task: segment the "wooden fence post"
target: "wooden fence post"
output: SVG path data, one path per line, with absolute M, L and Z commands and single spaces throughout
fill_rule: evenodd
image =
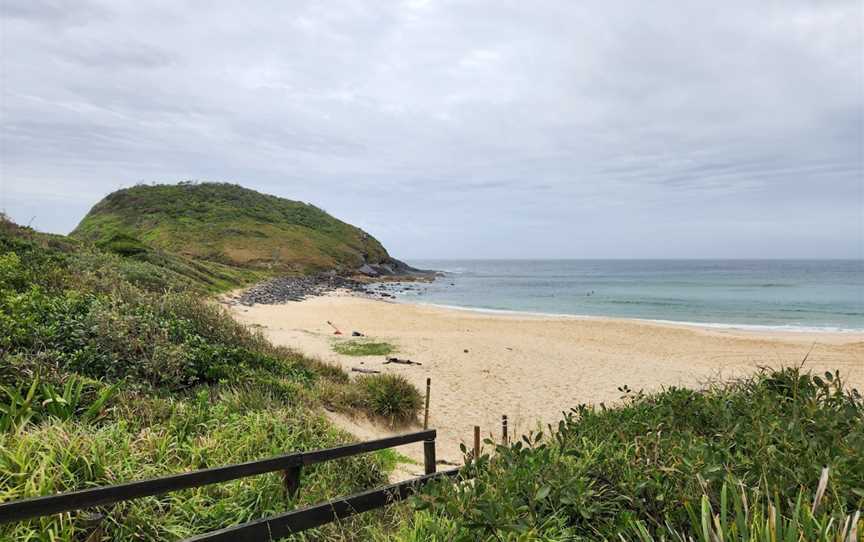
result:
M 297 465 L 288 468 L 283 471 L 283 483 L 287 496 L 292 499 L 296 497 L 299 491 L 300 484 L 301 466 Z
M 425 406 L 424 423 L 424 430 L 428 429 L 429 413 L 430 401 L 431 381 L 431 377 L 427 377 L 426 384 Z
M 436 457 L 435 440 L 424 440 L 424 460 L 425 474 L 431 474 L 436 472 Z
M 474 434 L 473 453 L 474 461 L 477 461 L 480 455 L 480 426 L 476 425 L 474 427 Z
M 502 444 L 504 445 L 508 444 L 508 419 L 506 414 L 502 416 Z

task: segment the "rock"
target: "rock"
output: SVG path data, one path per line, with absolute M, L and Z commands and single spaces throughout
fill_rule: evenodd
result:
M 415 291 L 418 295 L 424 293 L 415 285 L 406 285 L 394 282 L 369 284 L 365 281 L 341 276 L 334 271 L 328 271 L 317 275 L 293 277 L 280 277 L 252 286 L 236 298 L 235 303 L 246 307 L 258 304 L 277 304 L 293 301 L 301 301 L 310 297 L 325 295 L 336 290 L 344 290 L 372 297 L 395 299 L 397 292 Z M 365 264 L 357 271 L 371 278 L 387 275 L 390 271 L 420 278 L 435 278 L 432 274 L 409 267 L 404 264 L 391 263 L 386 265 L 376 264 Z
M 361 337 L 366 336 L 362 333 L 357 331 L 352 331 L 352 334 L 350 334 L 354 337 Z
M 364 264 L 364 265 L 360 267 L 357 271 L 362 274 L 369 276 L 378 276 L 379 273 L 368 264 Z
M 317 276 L 291 277 L 280 277 L 251 287 L 238 297 L 238 302 L 243 305 L 248 306 L 256 304 L 273 304 L 291 301 L 301 301 L 309 297 L 323 295 L 338 289 L 345 289 L 358 293 L 369 293 L 367 286 L 354 280 L 341 277 L 333 273 L 328 272 Z

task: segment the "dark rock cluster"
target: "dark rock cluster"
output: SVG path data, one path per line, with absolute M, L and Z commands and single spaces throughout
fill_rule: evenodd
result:
M 367 285 L 351 279 L 331 274 L 324 274 L 315 276 L 281 277 L 258 284 L 248 289 L 235 299 L 238 303 L 245 305 L 262 304 L 274 304 L 292 301 L 301 301 L 306 298 L 323 295 L 338 290 L 347 290 L 358 293 L 367 293 Z
M 423 270 L 415 268 L 401 261 L 391 257 L 386 263 L 365 263 L 355 272 L 370 277 L 432 277 L 436 275 L 435 271 Z
M 382 283 L 369 284 L 366 289 L 365 294 L 372 297 L 387 299 L 395 299 L 397 293 L 404 293 L 416 291 L 419 295 L 423 293 L 421 286 L 412 283 L 398 282 L 380 282 Z
M 341 276 L 334 273 L 325 273 L 312 276 L 280 277 L 252 286 L 241 294 L 230 299 L 228 303 L 250 306 L 256 304 L 277 304 L 292 301 L 301 301 L 307 298 L 324 295 L 335 291 L 340 290 L 377 299 L 395 299 L 398 293 L 406 293 L 411 292 L 421 296 L 423 292 L 422 283 L 412 282 L 400 282 L 392 281 L 371 283 Z
M 397 293 L 414 293 L 421 296 L 424 290 L 423 284 L 431 281 L 440 275 L 435 272 L 416 269 L 394 259 L 386 269 L 375 265 L 376 275 L 365 272 L 364 268 L 357 269 L 351 278 L 332 271 L 316 275 L 279 277 L 253 286 L 238 295 L 226 300 L 230 304 L 239 304 L 248 306 L 256 304 L 275 304 L 293 301 L 301 301 L 307 298 L 324 295 L 339 290 L 378 299 L 395 299 Z M 390 275 L 396 269 L 404 274 Z

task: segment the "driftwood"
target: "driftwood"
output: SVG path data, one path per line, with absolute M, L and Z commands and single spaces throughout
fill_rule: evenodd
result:
M 402 359 L 394 357 L 388 357 L 384 363 L 384 364 L 388 364 L 392 363 L 408 365 L 422 365 L 422 363 L 406 359 Z
M 351 371 L 360 373 L 369 374 L 377 374 L 381 372 L 377 370 L 358 367 L 353 367 L 352 366 Z

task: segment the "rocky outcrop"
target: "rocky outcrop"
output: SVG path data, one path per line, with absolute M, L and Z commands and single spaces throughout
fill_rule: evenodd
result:
M 386 263 L 375 264 L 373 263 L 366 263 L 356 270 L 357 273 L 368 277 L 404 277 L 408 279 L 412 279 L 428 277 L 432 278 L 438 274 L 434 271 L 417 269 L 401 261 L 391 257 Z
M 383 269 L 379 266 L 367 264 L 356 270 L 356 275 L 352 277 L 342 276 L 333 271 L 309 276 L 300 276 L 280 277 L 257 284 L 249 288 L 239 295 L 230 298 L 227 302 L 245 305 L 264 304 L 275 304 L 293 301 L 301 301 L 307 298 L 323 295 L 339 290 L 378 299 L 394 299 L 398 293 L 419 292 L 416 287 L 418 282 L 430 282 L 438 273 L 413 268 L 402 262 L 395 261 L 399 263 L 389 265 Z

